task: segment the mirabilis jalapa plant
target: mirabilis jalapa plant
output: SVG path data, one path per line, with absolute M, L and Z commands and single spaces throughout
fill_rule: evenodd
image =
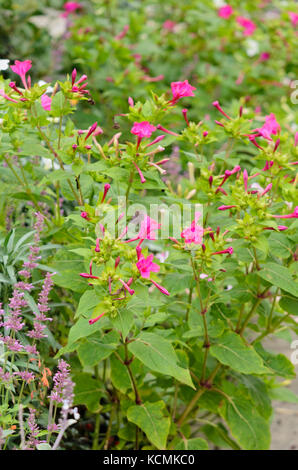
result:
M 294 316 L 297 312 L 296 250 L 298 217 L 295 167 L 297 163 L 297 135 L 289 135 L 272 113 L 255 123 L 255 114 L 244 102 L 225 111 L 218 101 L 212 102 L 220 117 L 214 123 L 190 121 L 187 108 L 178 108 L 201 91 L 186 80 L 172 82 L 171 91 L 159 96 L 154 93 L 144 103 L 129 97 L 127 114 L 116 117 L 126 137 L 119 131 L 105 144 L 102 128 L 96 122 L 87 129 L 77 130 L 69 117 L 78 100 L 93 101 L 88 90 L 86 74 L 78 78 L 75 68 L 67 81 L 55 84 L 49 97 L 48 85 L 32 85 L 28 73 L 32 65 L 30 61 L 16 62 L 12 70 L 20 76 L 24 88 L 6 80 L 1 91 L 2 132 L 1 137 L 6 176 L 22 187 L 22 197 L 45 214 L 49 238 L 65 244 L 49 262 L 57 274 L 51 278 L 56 285 L 73 292 L 78 302 L 73 326 L 57 355 L 66 357 L 73 370 L 75 404 L 84 405 L 95 418 L 93 449 L 206 449 L 213 445 L 235 449 L 267 449 L 270 445 L 271 398 L 285 396 L 288 391 L 276 378 L 292 379 L 295 375 L 294 367 L 285 356 L 274 354 L 263 348 L 262 339 L 277 334 L 285 338 L 298 330 Z M 190 224 L 182 227 L 180 237 L 159 237 L 164 225 L 163 218 L 129 212 L 129 208 L 138 203 L 149 209 L 150 204 L 202 204 L 202 211 L 196 211 Z M 167 169 L 174 160 L 170 150 L 173 143 L 180 148 L 180 163 L 188 172 L 176 180 Z M 109 217 L 117 213 L 113 234 L 109 230 Z M 105 436 L 100 436 L 100 426 L 108 415 Z M 130 237 L 130 227 L 138 218 L 138 230 Z M 52 169 L 46 171 L 42 158 L 51 159 Z M 60 196 L 67 200 L 65 213 L 61 214 Z M 39 157 L 37 170 L 32 152 Z M 28 173 L 35 184 L 28 184 Z M 125 203 L 119 209 L 119 198 Z

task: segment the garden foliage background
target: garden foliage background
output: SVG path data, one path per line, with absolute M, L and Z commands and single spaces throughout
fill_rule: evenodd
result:
M 297 396 L 286 387 L 295 376 L 294 366 L 286 356 L 265 350 L 264 338 L 279 337 L 290 346 L 297 333 L 297 159 L 298 154 L 297 103 L 297 2 L 280 1 L 210 1 L 98 0 L 78 2 L 1 0 L 0 25 L 0 143 L 1 175 L 0 200 L 1 329 L 0 338 L 0 444 L 3 449 L 223 449 L 269 449 L 273 398 L 297 403 Z M 166 223 L 160 210 L 157 218 L 138 218 L 152 203 L 180 207 L 202 205 L 187 226 L 182 226 L 178 236 L 159 237 Z M 137 225 L 136 235 L 126 238 L 126 224 Z M 108 227 L 116 213 L 116 236 Z

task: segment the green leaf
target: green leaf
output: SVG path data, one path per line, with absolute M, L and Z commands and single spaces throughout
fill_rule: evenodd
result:
M 100 381 L 92 378 L 89 374 L 85 373 L 79 373 L 74 376 L 73 379 L 75 383 L 74 393 L 75 393 L 74 405 L 86 405 L 90 412 L 96 413 L 100 411 L 102 407 L 99 402 L 102 393 Z
M 294 315 L 296 315 L 298 311 L 298 299 L 295 298 L 287 295 L 285 295 L 280 299 L 279 304 L 279 305 L 285 312 L 290 313 Z
M 256 409 L 243 398 L 234 398 L 224 403 L 220 410 L 221 414 L 227 423 L 233 436 L 243 449 L 250 450 L 265 450 L 269 448 L 270 444 L 270 427 L 268 423 L 264 418 L 260 416 Z
M 126 338 L 129 332 L 133 325 L 134 321 L 133 313 L 129 307 L 123 309 L 119 309 L 116 317 L 111 319 L 111 321 L 116 329 L 120 331 L 124 339 Z
M 133 354 L 150 369 L 159 373 L 169 375 L 175 378 L 179 381 L 194 388 L 188 369 L 184 369 L 178 366 L 178 359 L 174 349 L 169 341 L 156 334 L 143 332 L 132 342 L 129 344 L 128 348 L 132 354 Z
M 219 338 L 218 342 L 210 347 L 210 354 L 223 364 L 230 366 L 234 370 L 246 374 L 263 374 L 269 371 L 264 367 L 262 358 L 258 355 L 252 346 L 246 346 L 240 336 L 233 332 L 226 332 Z
M 104 344 L 94 338 L 88 338 L 79 346 L 78 351 L 78 355 L 81 362 L 83 366 L 87 366 L 92 367 L 94 366 L 111 355 L 113 351 L 117 348 L 117 345 L 108 344 Z
M 281 258 L 287 258 L 292 254 L 291 245 L 284 233 L 275 233 L 275 232 L 270 235 L 268 242 L 269 240 L 270 248 L 270 253 L 275 256 Z
M 75 317 L 76 318 L 83 314 L 88 314 L 84 316 L 86 316 L 96 307 L 99 302 L 99 298 L 94 290 L 86 290 L 80 298 L 79 304 L 76 312 Z
M 42 450 L 40 451 L 47 450 L 52 450 L 51 446 L 47 443 L 41 443 L 36 445 L 37 450 Z
M 257 343 L 255 346 L 257 353 L 263 358 L 265 365 L 269 370 L 273 374 L 283 377 L 288 378 L 292 378 L 296 377 L 295 371 L 295 367 L 287 357 L 282 354 L 274 354 L 268 351 L 265 351 L 261 344 Z
M 283 387 L 279 387 L 279 388 L 272 389 L 270 394 L 272 399 L 281 401 L 289 403 L 298 403 L 298 396 L 291 390 L 287 388 Z
M 82 317 L 81 317 L 74 326 L 72 326 L 69 332 L 68 343 L 71 344 L 81 338 L 86 337 L 91 335 L 102 328 L 106 327 L 109 323 L 109 319 L 104 317 L 100 319 L 101 320 L 97 322 L 92 325 L 89 324 L 88 320 Z
M 272 411 L 271 400 L 268 394 L 267 388 L 264 382 L 258 377 L 242 375 L 241 377 L 241 381 L 247 389 L 252 399 L 255 404 L 258 411 L 266 420 L 271 416 Z
M 144 431 L 149 441 L 159 449 L 161 450 L 166 448 L 167 437 L 170 429 L 170 417 L 164 417 L 163 412 L 165 405 L 163 401 L 159 401 L 154 403 L 147 402 L 140 405 L 130 407 L 127 411 L 127 419 L 135 424 Z
M 131 383 L 128 371 L 127 372 L 127 367 L 120 362 L 115 355 L 110 356 L 111 378 L 112 383 L 116 389 L 121 391 L 122 393 L 126 393 L 126 392 L 130 387 L 131 389 Z
M 257 273 L 260 277 L 268 282 L 273 285 L 278 287 L 291 294 L 295 297 L 298 297 L 298 283 L 293 279 L 290 271 L 285 267 L 275 263 L 267 263 L 265 267 Z
M 208 444 L 204 439 L 198 438 L 194 438 L 192 439 L 181 439 L 179 443 L 175 446 L 175 450 L 208 450 Z

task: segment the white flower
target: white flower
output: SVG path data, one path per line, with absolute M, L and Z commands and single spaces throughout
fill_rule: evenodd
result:
M 7 59 L 0 59 L 0 71 L 5 70 L 7 70 L 9 67 L 9 62 L 11 62 Z
M 52 86 L 48 86 L 46 90 L 46 93 L 52 93 L 54 89 Z M 43 80 L 39 80 L 38 83 L 39 86 L 42 86 L 47 84 L 48 83 Z
M 249 57 L 252 57 L 259 53 L 259 43 L 256 41 L 252 39 L 247 39 L 246 44 L 246 52 Z

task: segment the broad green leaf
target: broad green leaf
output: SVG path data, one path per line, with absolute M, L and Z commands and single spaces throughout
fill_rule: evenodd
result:
M 210 354 L 223 364 L 229 366 L 234 370 L 246 374 L 263 374 L 269 372 L 263 364 L 263 360 L 256 352 L 252 346 L 246 346 L 245 344 L 239 335 L 233 332 L 226 332 L 218 340 L 218 342 L 210 347 Z
M 227 423 L 232 435 L 242 448 L 248 450 L 267 450 L 270 445 L 270 427 L 267 421 L 261 416 L 259 414 L 256 409 L 243 398 L 234 398 L 230 401 L 226 401 L 220 409 L 221 414 Z
M 166 444 L 170 426 L 170 418 L 163 415 L 163 410 L 165 406 L 164 401 L 159 401 L 154 403 L 146 402 L 140 405 L 132 406 L 127 410 L 127 419 L 135 424 L 144 431 L 149 441 L 159 449 L 161 450 L 166 448 Z
M 83 366 L 87 366 L 92 367 L 94 366 L 111 355 L 114 350 L 116 349 L 117 345 L 108 344 L 104 344 L 94 338 L 87 338 L 78 348 L 78 355 L 81 362 Z
M 252 399 L 255 404 L 258 411 L 266 420 L 271 416 L 272 412 L 271 400 L 268 394 L 267 388 L 264 382 L 260 378 L 248 375 L 241 375 L 240 379 L 247 389 Z
M 82 317 L 81 317 L 74 326 L 72 326 L 69 332 L 68 343 L 71 344 L 78 340 L 79 338 L 83 338 L 91 335 L 102 328 L 106 327 L 109 323 L 109 319 L 105 317 L 103 317 L 97 322 L 92 325 L 89 324 L 88 320 Z
M 270 394 L 272 399 L 275 400 L 283 401 L 289 403 L 298 403 L 298 396 L 291 390 L 287 388 L 283 387 L 278 387 L 280 388 L 276 388 L 272 389 Z
M 194 438 L 192 439 L 181 439 L 179 443 L 175 446 L 175 450 L 208 450 L 208 444 L 204 439 L 198 438 Z
M 188 385 L 193 388 L 194 388 L 188 369 L 184 369 L 178 366 L 178 359 L 174 349 L 169 341 L 156 334 L 143 332 L 129 344 L 128 348 L 132 354 L 133 354 L 150 369 L 159 373 L 172 376 L 179 381 Z
M 286 237 L 284 233 L 277 233 L 275 232 L 270 235 L 268 242 L 269 240 L 270 248 L 270 253 L 279 258 L 287 258 L 292 254 L 291 245 L 291 244 Z
M 121 332 L 123 338 L 125 339 L 127 336 L 134 323 L 134 319 L 132 311 L 129 307 L 123 309 L 119 309 L 116 317 L 112 319 L 111 320 L 111 321 L 116 329 Z
M 86 405 L 90 412 L 94 413 L 99 412 L 102 407 L 99 402 L 102 394 L 101 385 L 100 381 L 92 378 L 89 374 L 85 373 L 79 373 L 74 376 L 73 380 L 75 383 L 74 394 L 75 392 L 74 405 Z
M 122 393 L 126 393 L 126 392 L 130 387 L 131 389 L 131 383 L 128 371 L 127 372 L 127 367 L 120 362 L 115 355 L 110 356 L 111 378 L 112 383 L 116 389 L 121 391 Z
M 290 313 L 294 315 L 297 315 L 298 311 L 298 299 L 287 295 L 283 295 L 279 302 L 279 305 L 285 312 Z
M 295 371 L 295 367 L 287 357 L 282 354 L 274 354 L 268 351 L 265 351 L 261 344 L 258 343 L 254 346 L 257 352 L 262 358 L 266 367 L 268 368 L 271 374 L 275 374 L 282 377 L 288 378 L 292 378 L 296 377 Z
M 98 296 L 94 290 L 86 290 L 80 298 L 79 304 L 76 312 L 75 317 L 76 318 L 83 314 L 87 314 L 89 313 L 96 307 L 100 300 Z
M 262 270 L 258 271 L 258 275 L 265 280 L 271 284 L 278 287 L 291 294 L 295 297 L 298 297 L 298 283 L 293 278 L 290 271 L 285 267 L 275 263 L 267 263 Z

